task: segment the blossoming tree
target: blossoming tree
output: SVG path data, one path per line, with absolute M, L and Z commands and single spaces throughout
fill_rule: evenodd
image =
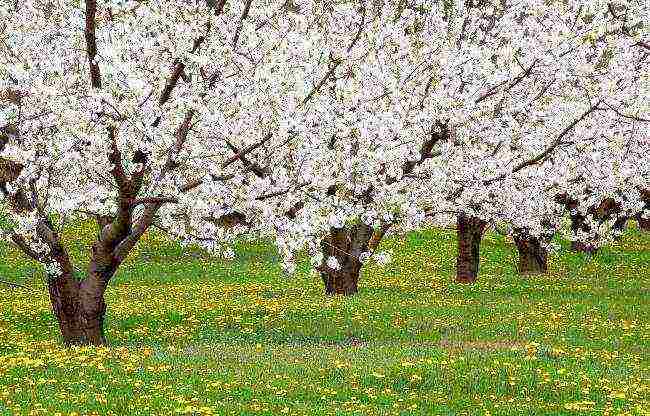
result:
M 3 236 L 45 267 L 51 303 L 66 344 L 105 344 L 103 325 L 106 309 L 104 292 L 112 277 L 143 235 L 154 223 L 183 239 L 211 244 L 215 233 L 226 239 L 238 231 L 217 226 L 237 208 L 245 214 L 264 211 L 262 201 L 284 194 L 286 183 L 265 174 L 277 162 L 291 145 L 292 134 L 274 135 L 273 123 L 281 118 L 285 91 L 293 91 L 291 47 L 281 41 L 291 37 L 298 17 L 280 1 L 257 2 L 253 9 L 250 1 L 222 1 L 194 4 L 158 0 L 100 3 L 93 0 L 30 0 L 22 3 L 4 2 L 0 5 L 0 125 L 2 132 L 2 212 L 9 222 L 3 224 Z M 95 218 L 99 229 L 86 269 L 74 264 L 59 234 L 66 220 L 79 213 Z M 246 22 L 254 9 L 256 24 Z M 252 153 L 264 166 L 251 162 Z
M 543 216 L 499 207 L 495 202 L 508 201 L 510 209 L 543 186 L 559 149 L 594 139 L 613 129 L 627 131 L 622 119 L 645 118 L 636 98 L 623 102 L 639 80 L 622 76 L 620 69 L 638 60 L 645 47 L 634 19 L 641 11 L 630 6 L 627 17 L 614 19 L 620 27 L 601 42 L 588 40 L 604 28 L 610 6 L 604 2 L 559 4 L 494 2 L 478 5 L 459 0 L 443 2 L 364 1 L 335 3 L 311 0 L 211 1 L 207 4 L 132 1 L 98 6 L 94 0 L 29 0 L 20 5 L 0 4 L 0 77 L 3 174 L 1 180 L 4 211 L 12 222 L 4 235 L 25 253 L 45 265 L 50 298 L 66 344 L 104 344 L 105 288 L 140 238 L 154 223 L 185 241 L 215 249 L 244 228 L 275 237 L 291 272 L 294 253 L 307 245 L 328 293 L 355 294 L 362 264 L 371 257 L 377 241 L 386 231 L 418 228 L 427 215 L 445 211 L 459 215 L 458 281 L 474 281 L 478 268 L 478 242 L 486 224 L 505 218 L 535 234 Z M 72 263 L 59 234 L 67 218 L 77 212 L 95 217 L 99 229 L 86 270 Z M 608 71 L 594 72 L 594 62 L 609 48 L 615 48 Z M 502 199 L 499 194 L 522 182 L 519 193 Z M 224 221 L 240 223 L 233 228 L 219 227 Z
M 471 282 L 477 278 L 479 241 L 486 225 L 500 221 L 510 223 L 521 251 L 532 250 L 527 256 L 538 256 L 536 270 L 545 268 L 544 242 L 559 226 L 555 194 L 572 176 L 572 172 L 558 168 L 573 157 L 565 150 L 596 141 L 599 147 L 614 147 L 620 138 L 637 141 L 648 110 L 639 87 L 643 82 L 647 30 L 638 24 L 644 14 L 643 5 L 620 5 L 603 2 L 523 3 L 489 2 L 478 5 L 464 2 L 398 2 L 374 2 L 372 8 L 348 3 L 339 5 L 318 30 L 355 36 L 351 41 L 323 39 L 317 49 L 329 52 L 331 58 L 320 66 L 322 92 L 310 98 L 318 132 L 304 133 L 296 171 L 305 186 L 285 200 L 302 204 L 294 219 L 276 218 L 280 247 L 287 253 L 307 243 L 329 293 L 355 294 L 361 263 L 370 256 L 368 244 L 374 231 L 384 232 L 388 223 L 396 222 L 393 229 L 416 227 L 428 213 L 457 213 L 459 234 L 458 281 Z M 310 15 L 318 15 L 315 2 L 303 2 Z M 599 169 L 597 161 L 588 166 Z

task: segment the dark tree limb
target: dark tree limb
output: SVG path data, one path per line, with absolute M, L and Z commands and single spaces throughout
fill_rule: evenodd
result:
M 334 60 L 333 63 L 323 77 L 309 93 L 303 101 L 299 105 L 299 107 L 304 105 L 317 93 L 318 93 L 323 86 L 327 81 L 334 73 L 336 69 L 342 62 L 342 60 Z
M 86 48 L 89 63 L 91 80 L 91 84 L 93 88 L 101 88 L 101 76 L 99 66 L 95 60 L 97 52 L 95 28 L 95 18 L 97 7 L 97 0 L 86 0 L 85 32 Z
M 430 133 L 430 137 L 422 145 L 420 151 L 420 158 L 415 161 L 406 161 L 402 167 L 403 175 L 411 174 L 415 168 L 425 162 L 426 160 L 440 155 L 440 152 L 433 152 L 433 149 L 436 144 L 449 138 L 450 134 L 447 124 L 437 121 L 436 123 L 440 129 L 440 132 L 435 132 L 432 127 Z M 388 185 L 392 184 L 398 181 L 398 179 L 393 177 L 387 177 L 385 181 Z
M 151 225 L 154 221 L 155 215 L 163 203 L 150 203 L 146 204 L 144 213 L 135 224 L 132 230 L 114 249 L 112 254 L 118 264 L 123 262 L 125 258 Z
M 561 144 L 564 137 L 567 134 L 581 121 L 591 113 L 597 109 L 602 100 L 600 100 L 594 105 L 593 105 L 578 118 L 572 122 L 559 134 L 555 140 L 540 153 L 534 157 L 518 164 L 511 170 L 510 174 L 516 173 L 530 166 L 532 166 L 542 161 L 546 158 Z M 492 183 L 505 178 L 508 174 L 504 173 L 499 175 L 496 177 L 483 181 L 484 186 Z
M 43 258 L 43 255 L 35 251 L 25 240 L 23 236 L 19 235 L 14 232 L 12 232 L 11 238 L 15 245 L 25 254 L 32 259 L 38 262 L 41 262 Z
M 526 69 L 525 69 L 524 73 L 514 79 L 512 83 L 505 89 L 505 93 L 509 91 L 517 85 L 524 79 L 529 76 L 532 70 L 538 61 L 536 58 L 531 65 Z M 485 93 L 477 99 L 476 98 L 475 103 L 478 103 L 495 94 L 498 92 L 498 87 L 508 82 L 509 80 L 500 83 L 491 88 Z
M 250 9 L 252 2 L 252 0 L 246 0 L 246 1 L 242 15 L 240 19 L 240 21 L 233 39 L 233 49 L 235 49 L 239 38 L 244 20 L 248 17 Z
M 272 133 L 268 133 L 263 139 L 257 142 L 250 145 L 242 150 L 238 152 L 233 156 L 224 162 L 222 163 L 221 167 L 224 168 L 256 149 L 266 142 L 272 137 Z

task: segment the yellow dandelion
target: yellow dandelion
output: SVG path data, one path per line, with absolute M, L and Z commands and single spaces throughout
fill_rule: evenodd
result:
M 626 396 L 625 392 L 613 392 L 610 394 L 610 398 L 617 399 L 621 399 L 621 400 L 626 398 Z

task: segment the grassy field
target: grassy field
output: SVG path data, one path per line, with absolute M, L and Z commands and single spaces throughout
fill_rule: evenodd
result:
M 321 281 L 308 273 L 305 261 L 298 277 L 283 277 L 275 251 L 263 243 L 241 244 L 233 261 L 212 260 L 197 250 L 186 250 L 152 233 L 119 272 L 107 291 L 109 348 L 63 349 L 38 269 L 6 246 L 0 246 L 0 277 L 30 276 L 33 291 L 0 287 L 0 415 L 315 415 L 650 415 L 650 236 L 631 228 L 621 242 L 591 257 L 563 251 L 553 256 L 548 276 L 522 279 L 515 274 L 516 253 L 507 239 L 490 233 L 483 242 L 480 282 L 470 287 L 453 284 L 455 236 L 452 230 L 434 230 L 386 240 L 381 248 L 392 249 L 394 262 L 385 266 L 372 265 L 363 272 L 360 294 L 349 299 L 324 297 Z M 66 240 L 93 234 L 94 229 L 83 225 L 67 233 Z M 81 258 L 90 240 L 75 240 L 74 258 Z

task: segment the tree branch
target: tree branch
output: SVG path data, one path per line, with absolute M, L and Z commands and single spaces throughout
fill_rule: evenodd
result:
M 242 15 L 240 19 L 240 21 L 233 39 L 233 49 L 236 49 L 236 46 L 240 35 L 244 20 L 247 18 L 249 13 L 251 4 L 252 4 L 252 0 L 246 0 L 246 1 Z
M 99 66 L 95 60 L 97 51 L 95 29 L 95 18 L 97 6 L 97 0 L 86 0 L 85 32 L 86 48 L 90 68 L 91 84 L 93 88 L 101 88 L 101 76 Z
M 278 196 L 284 195 L 294 190 L 294 188 L 289 188 L 287 189 L 273 192 L 266 194 L 261 195 L 256 198 L 256 200 L 261 201 L 272 198 Z M 309 184 L 309 182 L 304 182 L 299 184 L 298 184 L 296 188 L 295 189 L 299 189 Z
M 256 163 L 250 162 L 245 156 L 241 156 L 240 158 L 242 162 L 245 167 L 245 172 L 251 171 L 260 178 L 263 178 L 267 176 L 267 172 L 263 169 Z M 235 154 L 239 153 L 239 149 L 227 140 L 225 140 L 227 145 Z
M 582 115 L 567 126 L 549 146 L 536 156 L 520 163 L 511 170 L 510 175 L 518 172 L 525 168 L 536 164 L 544 159 L 562 143 L 562 138 L 568 133 L 581 121 L 591 113 L 597 109 L 602 100 L 600 100 L 585 111 Z M 483 185 L 488 185 L 494 182 L 505 178 L 508 175 L 504 173 L 494 178 L 483 181 Z
M 173 90 L 175 87 L 183 71 L 185 66 L 182 62 L 177 62 L 174 67 L 170 76 L 166 83 L 164 88 L 159 99 L 159 104 L 162 105 L 166 103 L 169 99 Z
M 121 153 L 118 148 L 117 145 L 114 127 L 107 127 L 108 132 L 110 141 L 111 152 L 108 156 L 108 160 L 112 163 L 114 167 L 110 172 L 114 178 L 118 186 L 121 195 L 123 191 L 124 191 L 128 182 L 128 179 L 124 171 L 121 159 Z
M 314 88 L 310 92 L 307 96 L 299 105 L 300 107 L 307 103 L 322 87 L 326 82 L 330 76 L 334 73 L 336 69 L 342 62 L 342 60 L 335 60 L 332 66 L 328 70 L 327 72 Z
M 441 132 L 437 133 L 431 127 L 430 138 L 423 143 L 420 150 L 420 159 L 416 161 L 410 160 L 405 162 L 402 167 L 403 175 L 407 175 L 413 172 L 416 166 L 421 165 L 426 160 L 440 155 L 440 152 L 433 152 L 433 148 L 438 142 L 446 140 L 451 136 L 447 125 L 437 120 L 436 124 L 440 127 Z M 388 185 L 395 183 L 398 179 L 391 177 L 387 177 L 385 181 Z
M 518 84 L 525 78 L 529 76 L 532 70 L 538 61 L 536 58 L 531 65 L 531 66 L 526 69 L 523 74 L 522 74 L 515 79 L 512 84 L 507 87 L 504 92 L 508 92 Z M 496 94 L 498 91 L 498 87 L 509 81 L 505 81 L 493 87 L 487 92 L 476 100 L 475 99 L 475 103 L 479 103 L 490 96 Z
M 646 42 L 642 41 L 638 41 L 635 45 L 635 46 L 639 46 L 645 49 L 650 50 L 650 44 Z
M 628 115 L 622 113 L 612 106 L 606 102 L 603 103 L 618 115 L 618 116 L 622 117 L 641 122 L 650 122 L 650 119 L 645 119 L 640 117 Z
M 259 147 L 267 141 L 272 137 L 272 133 L 268 133 L 263 139 L 249 146 L 238 152 L 233 156 L 224 162 L 222 163 L 221 167 L 224 168 L 246 155 Z
M 147 204 L 156 204 L 175 203 L 179 202 L 178 198 L 172 197 L 145 197 L 141 198 L 128 198 L 124 200 L 133 207 L 138 205 Z
M 34 260 L 38 262 L 42 262 L 42 255 L 34 250 L 25 240 L 23 236 L 19 235 L 12 231 L 11 234 L 11 238 L 15 245 L 25 254 Z
M 142 216 L 138 220 L 131 231 L 114 249 L 112 254 L 115 261 L 119 264 L 123 262 L 126 257 L 142 236 L 152 224 L 156 213 L 162 204 L 160 203 L 148 203 Z
M 359 27 L 356 33 L 355 37 L 347 49 L 347 52 L 350 52 L 351 50 L 358 41 L 362 32 L 365 22 L 366 14 L 366 10 L 365 6 L 362 1 L 361 5 L 361 9 L 362 13 L 361 20 Z

